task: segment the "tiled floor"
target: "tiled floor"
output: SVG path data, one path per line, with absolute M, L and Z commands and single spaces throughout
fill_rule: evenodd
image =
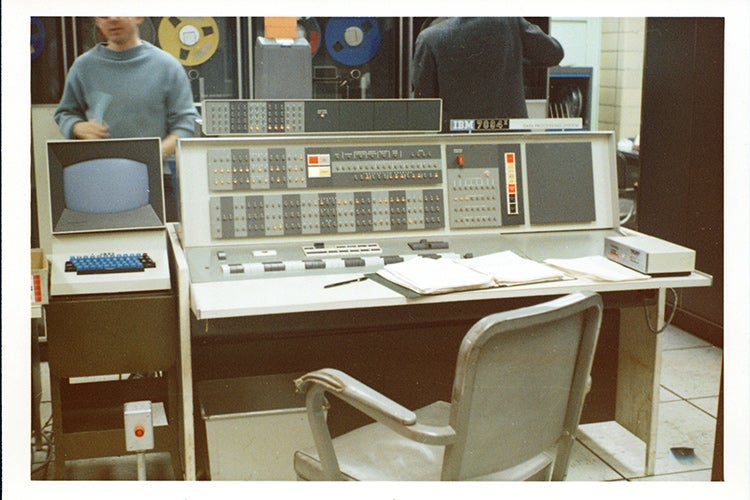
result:
M 568 477 L 570 481 L 710 481 L 722 356 L 721 350 L 675 327 L 670 327 L 663 333 L 662 373 L 655 475 L 646 477 L 644 473 L 645 444 L 614 422 L 587 424 L 580 426 L 579 439 L 574 448 Z M 132 456 L 107 459 L 80 460 L 67 463 L 66 474 L 68 479 L 124 480 L 137 478 L 136 459 Z M 151 479 L 173 479 L 169 454 L 147 454 L 147 477 Z M 32 479 L 44 479 L 53 476 L 52 465 L 46 466 L 47 446 L 43 450 L 35 452 L 32 467 Z M 42 421 L 46 422 L 50 418 L 51 410 L 48 384 L 43 384 Z M 671 452 L 673 448 L 693 449 L 693 455 L 678 458 Z
M 662 365 L 655 475 L 646 477 L 644 473 L 645 444 L 614 422 L 608 422 L 582 425 L 579 429 L 579 442 L 574 450 L 568 480 L 695 481 L 710 481 L 712 463 L 722 357 L 723 351 L 675 327 L 669 327 L 662 335 Z M 694 455 L 678 458 L 671 452 L 672 448 L 690 448 Z

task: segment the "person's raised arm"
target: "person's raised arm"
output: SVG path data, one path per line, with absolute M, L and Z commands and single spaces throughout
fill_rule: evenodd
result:
M 523 18 L 519 18 L 519 27 L 523 48 L 523 55 L 525 62 L 537 66 L 543 66 L 547 67 L 556 65 L 560 63 L 564 56 L 564 50 L 561 44 L 553 37 L 544 33 L 539 27 L 529 22 Z
M 439 97 L 439 90 L 435 57 L 427 43 L 418 37 L 415 48 L 413 67 L 412 83 L 415 98 L 430 98 Z
M 86 102 L 83 92 L 83 87 L 78 78 L 78 67 L 74 64 L 67 76 L 61 100 L 54 114 L 54 119 L 57 124 L 62 135 L 68 139 L 101 139 L 109 136 L 109 131 L 106 125 L 96 120 L 89 120 L 86 114 Z

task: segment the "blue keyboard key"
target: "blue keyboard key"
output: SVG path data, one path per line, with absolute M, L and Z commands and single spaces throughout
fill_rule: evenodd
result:
M 142 272 L 147 268 L 155 268 L 157 264 L 145 253 L 132 253 L 128 254 L 107 254 L 83 256 L 71 256 L 69 260 L 65 263 L 65 271 L 80 274 L 100 274 L 113 273 L 136 272 Z

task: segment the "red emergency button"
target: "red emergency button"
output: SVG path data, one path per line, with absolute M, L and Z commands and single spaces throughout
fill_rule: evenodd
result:
M 134 433 L 136 437 L 140 438 L 144 436 L 145 434 L 145 430 L 143 426 L 139 425 L 137 425 L 134 430 Z

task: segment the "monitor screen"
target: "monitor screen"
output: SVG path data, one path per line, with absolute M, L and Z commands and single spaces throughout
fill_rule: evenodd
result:
M 52 227 L 53 234 L 110 231 L 165 227 L 163 184 L 160 143 L 159 138 L 138 138 L 89 141 L 51 141 L 47 143 Z

